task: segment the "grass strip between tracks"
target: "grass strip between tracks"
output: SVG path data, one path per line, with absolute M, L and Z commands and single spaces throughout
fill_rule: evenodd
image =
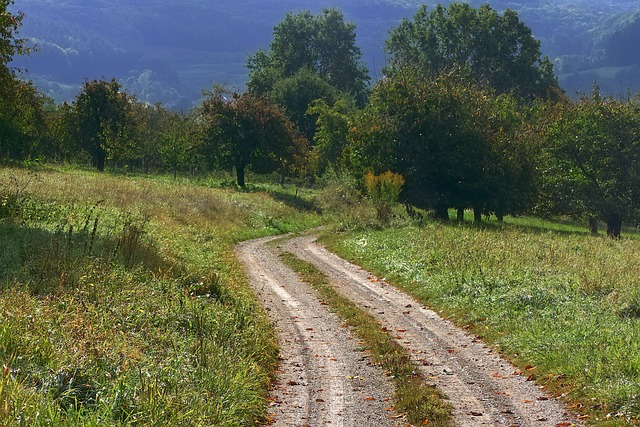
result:
M 343 319 L 355 332 L 362 341 L 362 348 L 370 354 L 375 362 L 381 366 L 392 380 L 395 388 L 394 400 L 396 413 L 405 414 L 408 422 L 413 425 L 446 426 L 453 426 L 450 406 L 443 401 L 443 395 L 435 387 L 430 385 L 418 374 L 415 366 L 406 350 L 392 339 L 387 330 L 383 328 L 375 318 L 358 307 L 348 299 L 338 293 L 334 287 L 330 285 L 326 276 L 311 264 L 301 260 L 291 253 L 285 252 L 280 255 L 284 261 L 299 274 L 302 280 L 310 284 L 318 293 L 324 302 Z

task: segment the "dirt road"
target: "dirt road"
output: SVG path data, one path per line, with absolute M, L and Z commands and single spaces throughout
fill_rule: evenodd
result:
M 356 266 L 337 257 L 316 244 L 313 235 L 290 240 L 283 248 L 322 270 L 341 293 L 375 316 L 384 327 L 395 335 L 398 342 L 410 351 L 422 374 L 446 394 L 454 410 L 454 421 L 457 426 L 553 426 L 574 424 L 558 401 L 542 394 L 537 386 L 518 373 L 516 368 L 474 337 L 467 334 L 408 296 Z M 238 252 L 250 275 L 252 282 L 281 332 L 282 360 L 279 384 L 274 391 L 273 415 L 278 426 L 356 425 L 379 426 L 393 425 L 389 411 L 384 410 L 391 392 L 383 374 L 367 364 L 366 359 L 339 320 L 320 303 L 314 293 L 280 262 L 274 249 L 265 245 L 270 239 L 262 239 L 240 244 Z

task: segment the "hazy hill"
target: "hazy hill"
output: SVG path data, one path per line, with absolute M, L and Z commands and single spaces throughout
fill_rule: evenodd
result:
M 384 61 L 383 45 L 388 30 L 403 18 L 412 16 L 421 2 L 412 0 L 343 0 L 323 1 L 301 0 L 186 0 L 179 2 L 164 0 L 21 0 L 14 7 L 26 13 L 21 35 L 30 38 L 41 50 L 28 58 L 19 58 L 14 65 L 28 69 L 30 78 L 58 101 L 74 98 L 84 79 L 116 77 L 141 100 L 183 108 L 197 102 L 200 92 L 214 82 L 225 83 L 241 88 L 247 78 L 244 64 L 247 54 L 269 46 L 273 26 L 281 20 L 286 12 L 308 9 L 315 11 L 334 6 L 343 10 L 347 18 L 356 23 L 359 43 L 373 78 L 377 78 Z M 563 85 L 572 93 L 577 89 L 589 91 L 594 79 L 598 79 L 605 91 L 624 92 L 629 85 L 640 91 L 640 55 L 634 47 L 640 39 L 640 6 L 634 1 L 595 0 L 540 0 L 523 2 L 489 1 L 498 11 L 508 7 L 517 10 L 543 44 L 543 51 L 554 60 Z

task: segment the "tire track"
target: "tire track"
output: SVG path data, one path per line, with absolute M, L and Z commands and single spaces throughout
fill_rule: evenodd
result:
M 393 426 L 392 413 L 384 408 L 392 392 L 381 371 L 371 365 L 365 355 L 357 350 L 357 343 L 335 314 L 329 312 L 309 286 L 302 282 L 293 271 L 281 262 L 275 250 L 266 246 L 274 237 L 241 243 L 237 248 L 238 256 L 248 272 L 251 283 L 278 329 L 281 351 L 281 362 L 278 373 L 278 381 L 272 392 L 271 413 L 275 426 Z
M 475 337 L 470 336 L 402 292 L 379 280 L 360 268 L 343 260 L 314 243 L 316 237 L 306 236 L 294 239 L 288 242 L 285 249 L 320 269 L 344 295 L 375 316 L 388 330 L 396 333 L 396 340 L 410 351 L 423 374 L 445 393 L 454 408 L 454 421 L 457 426 L 537 426 L 580 425 L 572 420 L 557 400 L 544 395 L 536 385 L 519 374 L 516 368 Z

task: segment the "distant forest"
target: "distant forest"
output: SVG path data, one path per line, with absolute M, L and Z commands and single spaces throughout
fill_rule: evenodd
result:
M 243 90 L 247 77 L 246 61 L 249 55 L 268 46 L 274 25 L 289 11 L 310 10 L 315 13 L 328 6 L 339 7 L 348 20 L 355 23 L 358 42 L 373 81 L 380 77 L 386 58 L 383 46 L 389 30 L 398 24 L 402 18 L 413 16 L 421 2 L 412 0 L 338 0 L 331 2 L 281 0 L 269 1 L 245 0 L 234 2 L 187 0 L 179 3 L 162 0 L 141 0 L 134 3 L 123 0 L 70 0 L 63 2 L 32 0 L 20 2 L 12 7 L 26 14 L 19 36 L 28 38 L 38 51 L 27 57 L 17 57 L 13 66 L 27 70 L 26 78 L 32 79 L 39 89 L 58 101 L 74 99 L 85 80 L 115 77 L 125 89 L 143 102 L 160 103 L 171 109 L 188 109 L 201 99 L 201 91 L 210 87 L 212 81 Z M 636 48 L 640 37 L 640 8 L 636 1 L 596 0 L 536 0 L 523 2 L 488 1 L 495 10 L 514 9 L 540 41 L 542 53 L 550 58 L 563 88 L 573 97 L 578 91 L 589 93 L 596 80 L 604 94 L 623 96 L 629 91 L 640 91 L 640 51 Z M 486 2 L 473 0 L 468 3 L 478 6 Z

